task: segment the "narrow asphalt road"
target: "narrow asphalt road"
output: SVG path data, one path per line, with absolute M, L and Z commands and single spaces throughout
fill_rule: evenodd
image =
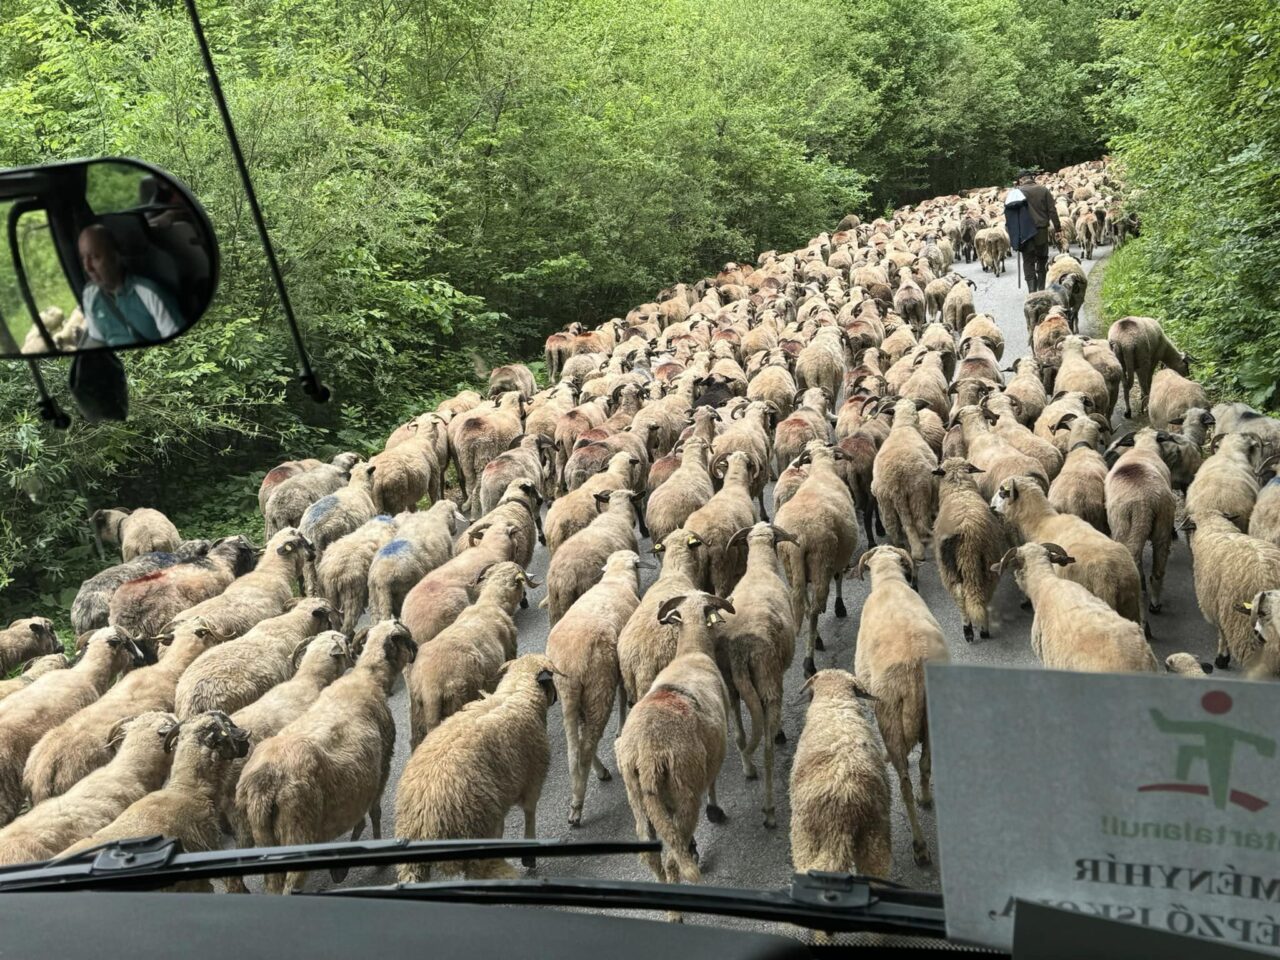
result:
M 719 778 L 719 798 L 729 820 L 714 826 L 703 819 L 696 836 L 707 884 L 777 889 L 790 881 L 788 785 L 795 741 L 804 723 L 804 705 L 797 693 L 802 683 L 801 656 L 797 655 L 787 676 L 783 726 L 790 740 L 777 752 L 777 829 L 765 828 L 761 811 L 762 781 L 745 781 L 732 742 Z M 570 791 L 561 714 L 557 704 L 548 715 L 552 760 L 538 811 L 537 835 L 542 838 L 620 840 L 634 837 L 634 823 L 620 778 L 590 783 L 581 829 L 570 829 L 566 821 Z M 999 623 L 991 639 L 965 644 L 957 609 L 940 584 L 935 566 L 926 563 L 920 575 L 920 591 L 943 627 L 954 662 L 1027 667 L 1037 664 L 1029 646 L 1030 612 L 1020 609 L 1021 596 L 1009 578 L 1002 582 L 994 601 Z M 1213 648 L 1212 631 L 1199 615 L 1193 594 L 1190 561 L 1184 539 L 1175 542 L 1166 580 L 1164 612 L 1152 618 L 1157 657 L 1183 649 L 1211 659 Z M 1013 262 L 999 279 L 983 272 L 977 263 L 956 268 L 976 282 L 975 301 L 978 310 L 995 316 L 1006 338 L 1005 361 L 1027 354 L 1022 307 L 1025 289 L 1017 287 Z M 840 621 L 829 611 L 819 623 L 827 651 L 818 654 L 818 667 L 837 666 L 852 670 L 855 637 L 866 584 L 850 579 L 845 585 L 849 617 Z M 534 875 L 649 880 L 651 876 L 635 857 L 618 857 L 541 860 Z M 893 879 L 914 888 L 939 890 L 938 865 L 920 868 L 912 861 L 910 830 L 893 776 Z M 383 802 L 383 826 L 388 836 L 395 834 L 394 790 L 409 754 L 407 696 L 401 683 L 391 702 L 399 729 L 392 774 Z M 548 631 L 547 615 L 536 606 L 544 594 L 541 588 L 530 595 L 530 607 L 517 613 L 520 652 L 543 651 Z M 385 883 L 394 879 L 393 870 L 353 870 L 343 886 Z M 616 733 L 616 713 L 599 751 L 606 766 L 615 771 L 612 744 Z M 936 831 L 933 811 L 920 811 L 932 853 L 937 857 Z M 507 819 L 506 836 L 522 836 L 522 814 L 514 810 Z M 529 571 L 541 581 L 546 570 L 546 551 L 540 547 Z M 991 774 L 999 778 L 999 731 L 992 731 Z M 1087 315 L 1082 321 L 1083 333 L 1106 336 L 1094 326 L 1098 319 Z M 327 875 L 312 874 L 308 890 L 330 885 Z M 1088 271 L 1098 260 L 1083 263 Z

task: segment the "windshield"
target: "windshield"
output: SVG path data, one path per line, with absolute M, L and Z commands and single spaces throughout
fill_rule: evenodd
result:
M 221 248 L 221 282 L 204 324 L 164 347 L 121 354 L 132 388 L 128 422 L 39 427 L 22 363 L 0 374 L 3 511 L 0 542 L 0 731 L 22 730 L 0 779 L 0 862 L 20 862 L 180 826 L 187 850 L 321 842 L 349 836 L 660 839 L 662 855 L 542 859 L 535 875 L 784 888 L 796 871 L 848 871 L 942 892 L 925 669 L 943 663 L 1098 672 L 1276 674 L 1267 589 L 1280 586 L 1280 564 L 1216 592 L 1188 544 L 1215 537 L 1278 543 L 1269 505 L 1280 430 L 1264 413 L 1275 397 L 1274 290 L 1256 271 L 1272 260 L 1274 197 L 1274 109 L 1239 107 L 1193 65 L 1160 60 L 1197 26 L 1174 0 L 1041 6 L 1012 0 L 845 3 L 514 4 L 497 1 L 359 7 L 323 0 L 210 8 L 206 30 L 307 345 L 335 399 L 320 407 L 299 390 L 273 284 L 180 6 L 63 10 L 9 0 L 0 19 L 0 166 L 102 155 L 136 156 L 174 173 L 207 209 Z M 64 287 L 42 212 L 13 223 L 49 333 L 85 319 Z M 187 214 L 137 173 L 87 184 L 93 214 L 128 213 L 145 229 Z M 275 876 L 270 892 L 439 878 L 439 869 Z M 43 350 L 4 246 L 0 269 L 0 329 Z M 213 822 L 169 824 L 154 799 L 198 780 L 217 800 Z M 78 791 L 93 798 L 130 763 L 135 786 L 93 816 L 72 821 L 47 804 Z M 122 286 L 93 237 L 81 236 L 80 265 L 94 290 Z M 1230 36 L 1219 42 L 1246 98 L 1267 85 Z M 1002 780 L 1001 730 L 994 729 L 980 769 Z M 1208 131 L 1193 104 L 1213 97 L 1224 126 Z M 1236 472 L 1195 487 L 1197 468 L 1229 461 Z M 1274 40 L 1274 18 L 1247 30 L 1253 50 Z M 468 876 L 501 875 L 515 864 L 466 862 Z M 58 393 L 64 359 L 43 363 Z

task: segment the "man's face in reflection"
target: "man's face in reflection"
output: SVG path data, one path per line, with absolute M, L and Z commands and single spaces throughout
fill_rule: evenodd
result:
M 114 291 L 120 286 L 122 275 L 120 260 L 109 232 L 102 225 L 94 225 L 83 229 L 79 239 L 79 252 L 85 273 L 89 280 L 103 290 Z

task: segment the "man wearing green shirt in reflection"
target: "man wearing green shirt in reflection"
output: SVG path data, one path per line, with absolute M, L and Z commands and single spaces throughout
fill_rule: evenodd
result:
M 111 234 L 104 225 L 96 224 L 85 228 L 80 234 L 78 246 L 83 268 L 88 280 L 82 293 L 83 309 L 87 326 L 85 346 L 104 345 L 111 347 L 162 340 L 183 330 L 180 313 L 170 294 L 150 279 L 125 271 Z

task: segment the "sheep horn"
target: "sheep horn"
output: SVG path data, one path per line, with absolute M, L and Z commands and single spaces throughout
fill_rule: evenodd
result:
M 779 541 L 794 543 L 800 543 L 797 537 L 779 526 L 771 524 L 770 527 L 773 533 L 775 546 Z

